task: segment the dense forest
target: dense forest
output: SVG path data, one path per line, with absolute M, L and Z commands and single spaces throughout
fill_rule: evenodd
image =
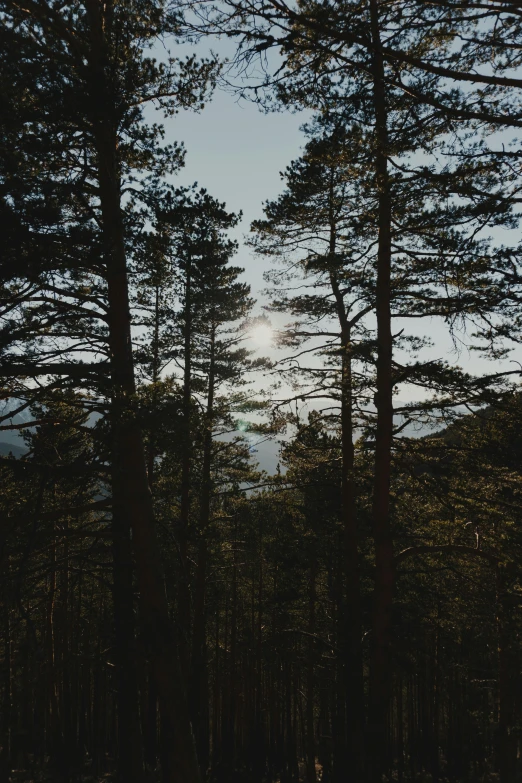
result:
M 522 194 L 522 6 L 510 0 L 0 0 L 0 372 L 2 395 L 0 410 L 0 782 L 113 780 L 119 783 L 381 783 L 385 781 L 521 781 L 522 777 L 522 406 L 520 341 L 522 324 L 522 246 L 519 236 Z M 171 139 L 162 122 L 184 111 L 202 112 L 216 90 L 227 90 L 267 112 L 304 112 L 303 147 L 282 173 L 279 196 L 263 202 L 241 250 L 237 238 L 241 218 L 204 185 L 180 186 L 176 179 L 191 139 Z M 280 446 L 272 470 L 260 470 L 254 444 L 269 440 Z M 265 292 L 251 292 L 249 264 L 267 267 Z M 223 39 L 235 54 L 227 61 L 211 51 Z M 273 342 L 258 350 L 251 336 L 272 331 Z

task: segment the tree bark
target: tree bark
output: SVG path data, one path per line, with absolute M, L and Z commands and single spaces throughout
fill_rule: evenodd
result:
M 392 625 L 392 603 L 395 575 L 390 517 L 390 481 L 393 434 L 391 296 L 391 230 L 392 206 L 388 166 L 388 135 L 385 78 L 380 36 L 379 0 L 370 0 L 373 89 L 375 120 L 375 180 L 378 204 L 378 239 L 376 295 L 377 343 L 377 371 L 375 400 L 377 410 L 373 502 L 373 519 L 375 554 L 375 574 L 372 627 L 372 645 L 370 669 L 370 696 L 368 764 L 369 778 L 373 781 L 380 781 L 386 757 L 386 722 L 391 690 L 391 665 L 390 656 Z
M 341 492 L 341 511 L 343 535 L 343 564 L 345 588 L 345 595 L 340 597 L 343 603 L 343 620 L 340 637 L 341 650 L 343 658 L 342 667 L 346 717 L 345 736 L 346 740 L 346 760 L 343 766 L 350 769 L 351 780 L 361 780 L 363 774 L 365 709 L 364 700 L 363 666 L 361 641 L 362 637 L 359 560 L 354 480 L 353 407 L 352 350 L 352 325 L 347 316 L 346 309 L 336 274 L 332 270 L 330 277 L 341 333 L 341 439 L 342 459 Z M 332 187 L 330 198 L 330 254 L 333 259 L 336 253 L 337 233 L 334 215 Z
M 316 631 L 316 586 L 318 566 L 315 550 L 316 542 L 313 540 L 310 555 L 310 571 L 308 593 L 308 631 L 310 635 L 308 641 L 306 675 L 306 752 L 305 750 L 307 783 L 316 783 L 316 747 L 314 714 L 315 702 L 315 678 L 314 655 L 314 644 L 313 635 Z
M 179 619 L 181 631 L 180 638 L 180 655 L 182 670 L 185 676 L 190 677 L 190 629 L 191 617 L 189 563 L 188 558 L 188 534 L 190 510 L 190 492 L 192 452 L 192 428 L 191 423 L 192 385 L 192 264 L 189 250 L 185 275 L 185 298 L 183 311 L 184 349 L 183 402 L 183 425 L 180 510 L 179 545 L 181 567 L 179 585 Z
M 2 746 L 0 754 L 0 783 L 9 783 L 11 776 L 11 752 L 12 708 L 12 649 L 10 607 L 7 595 L 6 584 L 10 576 L 9 557 L 7 554 L 4 569 L 4 599 L 2 608 L 3 620 L 4 653 L 3 670 L 3 694 L 2 705 L 1 738 Z
M 206 771 L 209 761 L 209 726 L 208 703 L 209 690 L 208 683 L 206 632 L 206 587 L 208 556 L 207 532 L 210 521 L 212 486 L 211 470 L 212 464 L 212 448 L 215 383 L 215 342 L 216 334 L 214 325 L 211 332 L 208 387 L 203 448 L 203 456 L 201 488 L 199 536 L 198 541 L 193 628 L 191 688 L 191 700 L 192 716 L 199 762 L 202 773 Z
M 160 696 L 160 709 L 169 727 L 168 755 L 170 762 L 170 781 L 178 783 L 194 783 L 200 779 L 185 693 L 180 672 L 176 637 L 170 618 L 163 582 L 161 560 L 156 534 L 152 498 L 148 484 L 143 439 L 133 408 L 135 388 L 126 257 L 121 202 L 120 173 L 117 154 L 118 140 L 115 97 L 109 75 L 112 71 L 101 15 L 101 5 L 94 0 L 86 0 L 91 43 L 89 96 L 93 114 L 93 134 L 96 156 L 99 193 L 102 216 L 108 298 L 109 345 L 112 387 L 113 495 L 113 512 L 118 525 L 130 527 L 140 594 L 140 613 L 141 631 L 149 646 L 154 675 Z M 141 781 L 141 738 L 136 747 L 129 747 L 129 754 L 136 759 L 136 765 L 127 781 Z M 139 703 L 133 682 L 133 703 Z
M 518 642 L 516 630 L 510 621 L 516 610 L 509 604 L 502 564 L 498 564 L 496 571 L 497 585 L 497 622 L 498 644 L 498 765 L 501 783 L 514 783 L 518 779 L 517 772 L 518 738 L 516 728 L 518 721 L 519 704 L 517 695 L 520 687 L 520 666 Z

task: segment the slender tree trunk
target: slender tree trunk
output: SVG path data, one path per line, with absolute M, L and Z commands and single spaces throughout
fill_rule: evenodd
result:
M 256 722 L 256 766 L 260 776 L 264 775 L 267 753 L 267 747 L 266 726 L 263 707 L 264 703 L 263 694 L 264 685 L 263 668 L 263 623 L 264 619 L 263 610 L 264 591 L 263 568 L 263 523 L 260 515 L 258 531 L 259 549 L 258 554 L 259 572 L 257 590 L 257 622 L 255 634 L 256 638 L 256 665 L 255 669 L 256 683 L 256 702 L 255 706 Z
M 362 631 L 358 541 L 354 481 L 353 403 L 352 354 L 351 329 L 352 325 L 347 316 L 344 301 L 336 275 L 333 271 L 330 275 L 332 291 L 334 295 L 341 333 L 341 444 L 342 450 L 341 507 L 343 538 L 345 597 L 340 597 L 343 603 L 343 621 L 340 635 L 344 691 L 346 723 L 345 729 L 346 745 L 344 768 L 350 772 L 341 771 L 341 775 L 349 774 L 352 781 L 360 781 L 363 775 L 364 739 L 363 733 L 365 717 L 362 648 L 361 643 Z M 330 255 L 335 257 L 337 236 L 333 205 L 333 187 L 332 183 L 330 202 Z
M 4 581 L 4 599 L 2 608 L 3 618 L 4 655 L 3 668 L 3 692 L 1 722 L 1 739 L 2 747 L 0 755 L 0 783 L 9 783 L 11 776 L 11 741 L 12 719 L 12 647 L 10 613 L 10 608 L 7 596 L 7 587 L 10 575 L 9 556 L 5 555 Z
M 141 780 L 143 763 L 138 693 L 138 666 L 135 627 L 133 584 L 134 568 L 129 526 L 122 508 L 113 510 L 112 530 L 113 534 L 113 586 L 115 649 L 115 660 L 117 668 L 118 742 L 118 778 L 122 783 Z
M 160 357 L 159 344 L 160 322 L 160 288 L 156 284 L 155 289 L 154 312 L 154 326 L 152 348 L 152 371 L 153 397 L 152 401 L 153 415 L 149 431 L 147 461 L 147 472 L 149 488 L 152 496 L 154 492 L 156 449 L 156 416 L 158 401 L 158 392 L 157 387 L 160 377 Z M 144 674 L 147 684 L 146 700 L 144 698 L 144 715 L 142 715 L 142 722 L 144 726 L 144 760 L 152 768 L 156 766 L 158 747 L 158 716 L 157 712 L 158 700 L 157 689 L 153 671 L 152 661 L 147 660 L 146 655 L 143 664 L 145 670 Z
M 397 683 L 397 777 L 398 783 L 403 783 L 404 777 L 404 726 L 403 703 L 403 682 L 400 676 Z
M 364 699 L 360 585 L 358 543 L 354 485 L 354 454 L 352 414 L 353 408 L 351 354 L 351 338 L 349 330 L 345 329 L 343 334 L 341 423 L 342 439 L 342 499 L 344 564 L 346 595 L 344 601 L 344 628 L 342 636 L 345 657 L 346 709 L 346 727 L 348 742 L 348 768 L 351 781 L 361 781 L 363 774 L 365 710 Z
M 152 373 L 153 397 L 152 401 L 153 415 L 152 422 L 149 431 L 147 462 L 147 472 L 150 491 L 153 493 L 154 483 L 154 475 L 156 452 L 156 420 L 155 415 L 157 411 L 158 403 L 158 395 L 157 386 L 160 376 L 159 340 L 160 314 L 160 297 L 159 286 L 155 286 L 155 292 L 154 315 L 154 328 L 152 346 Z
M 316 783 L 316 762 L 315 715 L 315 678 L 314 655 L 314 641 L 312 636 L 316 631 L 315 625 L 316 605 L 316 585 L 318 565 L 315 547 L 317 542 L 313 541 L 310 556 L 310 571 L 308 597 L 308 630 L 309 634 L 307 656 L 306 687 L 306 753 L 305 751 L 307 783 Z
M 156 684 L 153 674 L 153 668 L 149 664 L 148 668 L 147 689 L 146 720 L 145 723 L 146 727 L 145 738 L 145 760 L 150 767 L 155 768 L 157 757 L 158 715 L 157 714 L 157 706 L 158 698 Z
M 230 634 L 230 660 L 229 683 L 227 724 L 226 749 L 229 754 L 231 769 L 235 768 L 237 758 L 236 727 L 237 687 L 238 676 L 237 665 L 238 612 L 238 535 L 237 520 L 234 527 L 233 554 L 233 563 L 232 576 Z
M 94 669 L 92 677 L 92 697 L 90 697 L 90 753 L 92 760 L 91 771 L 93 775 L 98 776 L 102 770 L 102 736 L 101 713 L 101 645 L 102 639 L 101 628 L 98 627 L 97 641 L 95 651 L 95 658 Z M 100 596 L 97 617 L 103 618 L 103 596 Z
M 179 596 L 178 609 L 181 632 L 180 645 L 180 657 L 183 676 L 190 677 L 190 625 L 191 619 L 189 566 L 188 553 L 188 537 L 190 510 L 190 492 L 192 452 L 192 432 L 191 419 L 192 391 L 192 269 L 191 257 L 189 253 L 186 270 L 184 310 L 183 314 L 184 346 L 183 405 L 183 428 L 182 451 L 179 545 L 181 566 L 179 586 Z
M 375 179 L 378 203 L 378 241 L 376 298 L 377 336 L 377 384 L 375 397 L 377 413 L 373 507 L 375 554 L 375 574 L 370 675 L 369 762 L 369 775 L 372 780 L 380 781 L 385 760 L 386 722 L 391 686 L 390 652 L 392 625 L 392 600 L 395 576 L 390 518 L 390 481 L 393 434 L 391 297 L 391 229 L 392 207 L 388 166 L 388 138 L 386 96 L 383 59 L 381 50 L 379 12 L 379 0 L 370 0 L 372 43 L 373 94 L 375 117 Z
M 220 631 L 220 615 L 218 611 L 215 620 L 216 624 L 215 629 L 215 652 L 213 682 L 212 728 L 212 767 L 215 768 L 219 762 L 219 749 L 221 745 L 221 731 L 222 717 L 221 678 Z
M 516 731 L 518 698 L 517 693 L 520 686 L 519 682 L 520 660 L 516 631 L 510 625 L 510 620 L 515 611 L 509 607 L 508 598 L 502 566 L 497 565 L 497 621 L 498 643 L 498 691 L 499 695 L 498 710 L 498 763 L 501 783 L 514 783 L 517 779 L 517 765 L 518 739 Z
M 214 325 L 211 331 L 207 403 L 203 449 L 203 456 L 200 507 L 200 515 L 194 608 L 191 686 L 191 700 L 192 716 L 199 762 L 203 774 L 209 765 L 209 747 L 208 682 L 206 632 L 206 586 L 208 555 L 207 532 L 210 521 L 212 486 L 211 474 L 212 458 L 212 441 L 214 410 L 215 378 L 215 345 L 216 333 Z
M 56 696 L 55 646 L 55 607 L 56 585 L 56 543 L 53 536 L 53 542 L 51 548 L 51 566 L 50 570 L 46 612 L 46 663 L 47 685 L 47 723 L 46 742 L 51 751 L 50 755 L 53 767 L 59 765 L 61 753 L 63 749 L 59 732 L 58 702 Z
M 135 389 L 126 258 L 121 203 L 120 173 L 117 157 L 117 126 L 115 106 L 116 101 L 109 78 L 111 70 L 101 15 L 101 5 L 94 0 L 86 0 L 91 38 L 91 58 L 90 99 L 93 109 L 93 130 L 97 161 L 99 194 L 101 206 L 108 292 L 109 345 L 113 394 L 112 413 L 113 469 L 113 512 L 118 527 L 130 526 L 140 593 L 140 619 L 144 638 L 148 643 L 160 700 L 160 709 L 168 720 L 170 730 L 169 755 L 171 762 L 171 782 L 194 783 L 200 779 L 188 710 L 177 654 L 177 642 L 169 615 L 163 580 L 160 554 L 156 534 L 151 492 L 148 485 L 143 438 L 132 407 Z M 126 781 L 142 781 L 142 746 L 141 738 L 127 749 L 135 764 Z M 136 678 L 132 675 L 133 704 L 137 704 Z M 139 719 L 135 723 L 139 737 Z
M 63 553 L 60 582 L 60 637 L 59 646 L 60 680 L 59 684 L 61 724 L 64 743 L 64 756 L 63 763 L 66 771 L 65 775 L 68 779 L 77 761 L 76 738 L 72 723 L 71 674 L 71 663 L 70 646 L 71 640 L 69 616 L 70 588 L 69 557 L 68 518 L 63 521 L 65 534 L 62 541 Z
M 432 777 L 433 783 L 438 783 L 440 774 L 439 763 L 439 745 L 440 699 L 440 629 L 438 621 L 435 633 L 435 643 L 433 667 L 433 677 L 432 682 L 433 686 L 432 695 L 432 741 L 431 745 L 432 749 L 431 766 Z M 438 619 L 440 615 L 440 604 L 438 610 Z

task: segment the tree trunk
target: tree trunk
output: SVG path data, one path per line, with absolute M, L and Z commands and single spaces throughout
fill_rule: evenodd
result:
M 395 576 L 390 518 L 390 480 L 393 433 L 391 297 L 391 229 L 392 207 L 388 167 L 388 138 L 386 96 L 383 59 L 381 49 L 379 15 L 379 0 L 370 0 L 372 43 L 372 60 L 376 147 L 375 152 L 375 178 L 378 202 L 378 241 L 376 298 L 377 336 L 377 382 L 375 399 L 377 411 L 373 512 L 375 552 L 375 574 L 370 675 L 370 699 L 368 764 L 370 780 L 380 781 L 386 757 L 386 719 L 390 697 L 391 681 L 390 651 L 392 626 L 392 600 Z
M 120 173 L 117 155 L 118 140 L 115 101 L 109 77 L 111 70 L 100 11 L 102 6 L 93 0 L 86 2 L 91 41 L 91 57 L 90 98 L 93 109 L 93 127 L 102 218 L 108 295 L 109 344 L 112 387 L 113 495 L 113 511 L 117 526 L 130 526 L 140 593 L 140 619 L 143 636 L 149 646 L 154 675 L 160 696 L 160 708 L 169 726 L 170 736 L 168 751 L 171 762 L 170 781 L 193 783 L 200 780 L 187 704 L 179 666 L 177 641 L 170 618 L 164 587 L 160 554 L 156 534 L 151 493 L 148 484 L 143 439 L 133 408 L 135 388 L 126 258 L 121 203 Z M 136 762 L 127 781 L 140 781 L 142 777 L 141 740 L 127 749 Z M 133 682 L 133 704 L 139 703 Z
M 192 449 L 191 407 L 192 403 L 192 270 L 191 258 L 189 254 L 186 270 L 184 311 L 183 315 L 184 323 L 184 366 L 183 389 L 183 425 L 180 508 L 179 546 L 181 564 L 178 607 L 180 628 L 180 655 L 182 671 L 187 678 L 190 674 L 190 622 L 191 618 L 190 597 L 190 585 L 188 551 L 188 534 L 190 510 L 190 492 Z
M 191 685 L 191 697 L 192 719 L 196 741 L 197 750 L 201 771 L 205 773 L 209 763 L 209 725 L 208 702 L 209 693 L 207 663 L 206 624 L 206 588 L 208 553 L 207 532 L 210 521 L 212 486 L 211 476 L 215 381 L 215 343 L 216 333 L 213 325 L 211 333 L 207 403 L 203 449 L 200 509 L 200 515 L 194 608 Z
M 4 655 L 3 668 L 3 688 L 1 734 L 2 749 L 0 755 L 0 783 L 9 783 L 11 776 L 11 746 L 12 714 L 12 647 L 10 613 L 10 608 L 7 596 L 7 583 L 10 575 L 9 556 L 6 556 L 6 563 L 4 577 L 4 599 L 2 608 L 3 616 Z
M 146 681 L 146 698 L 142 695 L 142 701 L 144 705 L 142 719 L 144 742 L 144 759 L 147 765 L 152 768 L 156 766 L 158 747 L 158 717 L 157 713 L 158 701 L 157 689 L 152 664 L 145 655 L 142 664 L 144 668 L 143 677 Z M 157 434 L 156 417 L 158 402 L 158 391 L 157 387 L 160 377 L 160 350 L 159 343 L 160 321 L 160 290 L 157 284 L 155 288 L 154 313 L 154 328 L 152 346 L 152 374 L 153 394 L 152 403 L 153 413 L 151 425 L 149 429 L 147 463 L 147 473 L 150 492 L 154 495 L 156 449 L 156 438 Z
M 351 338 L 349 330 L 345 329 L 343 334 L 341 423 L 342 439 L 342 503 L 344 567 L 346 592 L 344 600 L 344 626 L 341 640 L 345 663 L 344 678 L 346 690 L 346 722 L 348 761 L 351 779 L 359 782 L 363 775 L 365 710 L 364 695 L 362 645 L 361 606 L 358 544 L 354 484 L 354 453 L 352 412 L 353 410 L 351 354 Z
M 61 728 L 64 744 L 64 756 L 63 763 L 65 771 L 65 776 L 68 780 L 78 761 L 78 750 L 76 746 L 76 734 L 72 721 L 72 698 L 70 632 L 70 620 L 69 613 L 70 593 L 69 554 L 68 521 L 67 516 L 64 521 L 63 554 L 60 581 L 60 607 L 59 616 L 60 620 L 59 653 L 59 696 L 61 724 Z
M 517 776 L 518 738 L 516 728 L 518 716 L 518 697 L 520 664 L 517 634 L 510 621 L 517 610 L 509 605 L 502 565 L 498 564 L 497 569 L 497 620 L 498 642 L 498 762 L 501 783 L 515 783 Z
M 315 699 L 314 642 L 312 636 L 316 631 L 315 625 L 316 585 L 318 565 L 315 550 L 316 542 L 312 541 L 308 598 L 308 631 L 310 635 L 308 641 L 306 683 L 306 753 L 305 751 L 307 783 L 316 783 L 316 748 L 314 715 Z
M 113 544 L 113 592 L 116 676 L 117 681 L 118 737 L 117 773 L 118 779 L 122 783 L 142 780 L 143 759 L 142 754 L 142 742 L 139 711 L 137 644 L 136 646 L 133 583 L 134 568 L 129 524 L 122 508 L 113 509 L 112 531 L 114 535 Z
M 152 406 L 153 412 L 152 422 L 149 431 L 147 461 L 147 472 L 150 491 L 153 495 L 154 481 L 154 475 L 156 452 L 156 433 L 157 431 L 155 415 L 157 411 L 158 403 L 158 391 L 157 386 L 160 376 L 159 337 L 160 318 L 159 305 L 159 286 L 155 286 L 155 293 L 154 318 L 154 329 L 152 345 L 152 375 L 151 379 L 153 388 Z
M 341 333 L 341 446 L 342 450 L 341 509 L 343 541 L 345 596 L 339 595 L 343 605 L 343 617 L 340 638 L 343 691 L 341 698 L 344 702 L 345 725 L 344 734 L 346 745 L 342 767 L 350 769 L 351 778 L 355 781 L 362 779 L 364 750 L 364 685 L 363 680 L 361 604 L 358 543 L 354 480 L 353 407 L 352 350 L 351 333 L 352 323 L 348 319 L 344 302 L 336 274 L 332 270 L 330 277 Z M 334 217 L 332 184 L 330 203 L 330 256 L 335 257 L 337 238 L 337 231 Z M 342 777 L 347 773 L 341 769 Z
M 237 668 L 238 609 L 238 542 L 237 519 L 234 527 L 232 580 L 231 591 L 230 645 L 230 663 L 227 704 L 226 734 L 223 743 L 229 758 L 230 769 L 234 769 L 236 762 L 236 720 L 238 675 Z

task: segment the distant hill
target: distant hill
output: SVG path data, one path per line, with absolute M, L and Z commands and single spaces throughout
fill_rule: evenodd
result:
M 0 456 L 9 456 L 11 453 L 13 457 L 19 458 L 24 455 L 27 451 L 27 447 L 20 446 L 16 444 L 7 442 L 0 442 Z

